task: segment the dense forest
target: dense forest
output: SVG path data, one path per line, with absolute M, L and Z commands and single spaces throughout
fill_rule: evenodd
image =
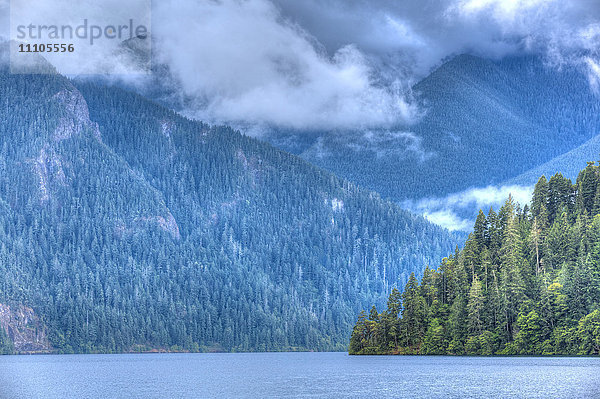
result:
M 91 82 L 73 82 L 60 75 L 10 75 L 5 65 L 0 73 L 0 299 L 0 303 L 32 307 L 44 325 L 53 350 L 60 352 L 113 352 L 155 349 L 198 351 L 307 350 L 343 350 L 358 311 L 372 303 L 384 303 L 392 281 L 404 281 L 424 263 L 438 262 L 456 246 L 457 240 L 441 228 L 300 159 L 224 126 L 211 126 L 185 118 L 142 97 L 120 89 L 99 86 Z M 0 326 L 0 351 L 13 351 L 7 326 Z
M 508 56 L 496 61 L 469 55 L 460 55 L 445 62 L 413 87 L 414 98 L 424 113 L 415 123 L 396 126 L 392 129 L 365 131 L 300 133 L 275 131 L 269 139 L 276 146 L 297 153 L 310 162 L 395 201 L 443 196 L 471 188 L 500 183 L 552 159 L 584 143 L 600 131 L 600 100 L 590 88 L 586 73 L 577 67 L 565 65 L 560 69 L 535 56 Z M 497 159 L 511 159 L 499 168 Z M 526 185 L 533 185 L 542 174 L 538 174 Z M 577 167 L 575 174 L 585 166 L 585 162 Z M 494 156 L 489 156 L 492 147 Z
M 445 258 L 436 270 L 426 269 L 420 283 L 412 274 L 402 293 L 393 288 L 389 297 L 386 310 L 380 313 L 373 307 L 369 313 L 361 312 L 352 334 L 349 349 L 350 354 L 406 354 L 505 355 L 600 355 L 600 169 L 592 161 L 579 175 L 575 183 L 557 173 L 549 181 L 543 176 L 536 184 L 530 205 L 520 206 L 509 197 L 497 214 L 492 208 L 487 215 L 480 212 L 463 250 Z

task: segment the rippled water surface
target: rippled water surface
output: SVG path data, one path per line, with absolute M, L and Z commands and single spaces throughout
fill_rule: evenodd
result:
M 18 398 L 217 398 L 245 397 L 260 398 L 274 397 L 329 398 L 352 397 L 393 398 L 600 398 L 600 358 L 538 358 L 530 357 L 508 358 L 367 356 L 356 357 L 341 353 L 255 353 L 251 354 L 163 354 L 117 355 L 15 356 L 0 356 L 0 397 L 9 399 Z

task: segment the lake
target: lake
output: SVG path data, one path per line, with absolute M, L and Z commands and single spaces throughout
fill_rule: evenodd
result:
M 377 398 L 523 398 L 600 398 L 600 358 L 550 358 L 520 357 L 514 358 L 391 356 L 349 356 L 344 353 L 252 353 L 248 354 L 146 354 L 98 355 L 0 356 L 0 395 L 3 399 L 24 398 L 127 398 L 221 398 L 244 397 L 260 398 L 281 397 L 314 398 L 366 397 Z

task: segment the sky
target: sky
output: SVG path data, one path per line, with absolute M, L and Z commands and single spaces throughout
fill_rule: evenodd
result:
M 410 126 L 426 112 L 414 103 L 411 86 L 454 55 L 465 53 L 496 59 L 515 54 L 528 53 L 540 55 L 550 67 L 560 68 L 566 64 L 575 64 L 586 74 L 592 89 L 600 92 L 600 1 L 596 0 L 286 0 L 153 0 L 151 30 L 154 63 L 167 64 L 179 88 L 193 101 L 185 113 L 203 121 L 244 127 L 255 135 L 272 128 L 298 132 L 333 131 L 342 133 L 349 130 L 388 132 L 392 135 L 399 131 L 418 147 L 421 139 L 410 132 Z M 468 221 L 459 217 L 456 210 L 470 206 L 487 207 L 502 201 L 510 191 L 525 201 L 530 187 L 483 187 L 452 194 L 445 198 L 430 198 L 412 202 L 409 207 L 446 227 L 469 230 Z M 96 12 L 110 22 L 114 15 L 127 16 L 128 8 L 119 6 L 143 0 L 124 2 L 113 0 L 83 0 L 68 5 L 71 18 Z M 55 21 L 65 17 L 64 7 L 52 6 L 68 0 L 44 0 L 26 9 L 43 21 Z M 116 61 L 110 49 L 98 45 L 81 60 L 69 65 L 107 65 L 107 60 Z M 8 37 L 9 0 L 0 0 L 0 37 Z M 127 63 L 121 60 L 109 64 Z
M 600 1 L 593 0 L 383 0 L 154 0 L 152 7 L 152 34 L 155 60 L 168 65 L 186 93 L 195 99 L 193 113 L 199 118 L 209 122 L 264 126 L 298 130 L 387 128 L 416 121 L 423 112 L 412 101 L 410 87 L 448 57 L 465 52 L 495 58 L 521 52 L 539 53 L 558 67 L 565 62 L 579 62 L 588 74 L 591 85 L 600 84 Z M 69 15 L 87 15 L 93 12 L 104 12 L 109 20 L 112 14 L 123 14 L 123 2 L 113 0 L 83 1 L 69 4 Z M 43 22 L 64 18 L 65 6 L 52 6 L 67 0 L 46 0 L 27 8 L 42 15 Z M 99 46 L 81 62 L 103 64 L 109 58 Z M 0 20 L 4 27 L 8 24 L 9 0 L 0 0 Z M 5 28 L 0 35 L 9 36 Z
M 236 123 L 263 124 L 298 130 L 387 128 L 417 120 L 421 111 L 411 102 L 410 87 L 448 57 L 465 52 L 495 58 L 521 52 L 539 53 L 559 67 L 564 62 L 584 63 L 592 81 L 600 71 L 597 58 L 600 40 L 600 2 L 588 0 L 576 1 L 550 0 L 422 0 L 418 1 L 352 0 L 260 0 L 182 1 L 156 2 L 154 32 L 159 56 L 163 62 L 169 63 L 189 93 L 204 100 L 197 111 L 202 119 Z

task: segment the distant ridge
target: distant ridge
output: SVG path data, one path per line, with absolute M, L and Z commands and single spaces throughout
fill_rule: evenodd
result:
M 560 173 L 564 176 L 573 180 L 577 178 L 579 171 L 583 169 L 589 161 L 600 159 L 600 135 L 598 135 L 578 147 L 520 175 L 507 181 L 506 184 L 509 185 L 516 184 L 529 186 L 536 183 L 539 176 L 545 175 L 548 179 L 555 174 Z
M 425 113 L 424 117 L 414 125 L 398 126 L 390 131 L 377 130 L 353 132 L 315 132 L 305 135 L 301 132 L 274 132 L 268 139 L 277 146 L 296 152 L 309 161 L 396 201 L 434 196 L 439 197 L 473 187 L 481 187 L 501 183 L 549 161 L 583 144 L 600 132 L 600 99 L 591 91 L 586 75 L 575 66 L 554 67 L 546 65 L 543 59 L 531 56 L 508 57 L 499 61 L 495 61 L 469 55 L 460 55 L 446 62 L 413 87 L 414 91 Z

